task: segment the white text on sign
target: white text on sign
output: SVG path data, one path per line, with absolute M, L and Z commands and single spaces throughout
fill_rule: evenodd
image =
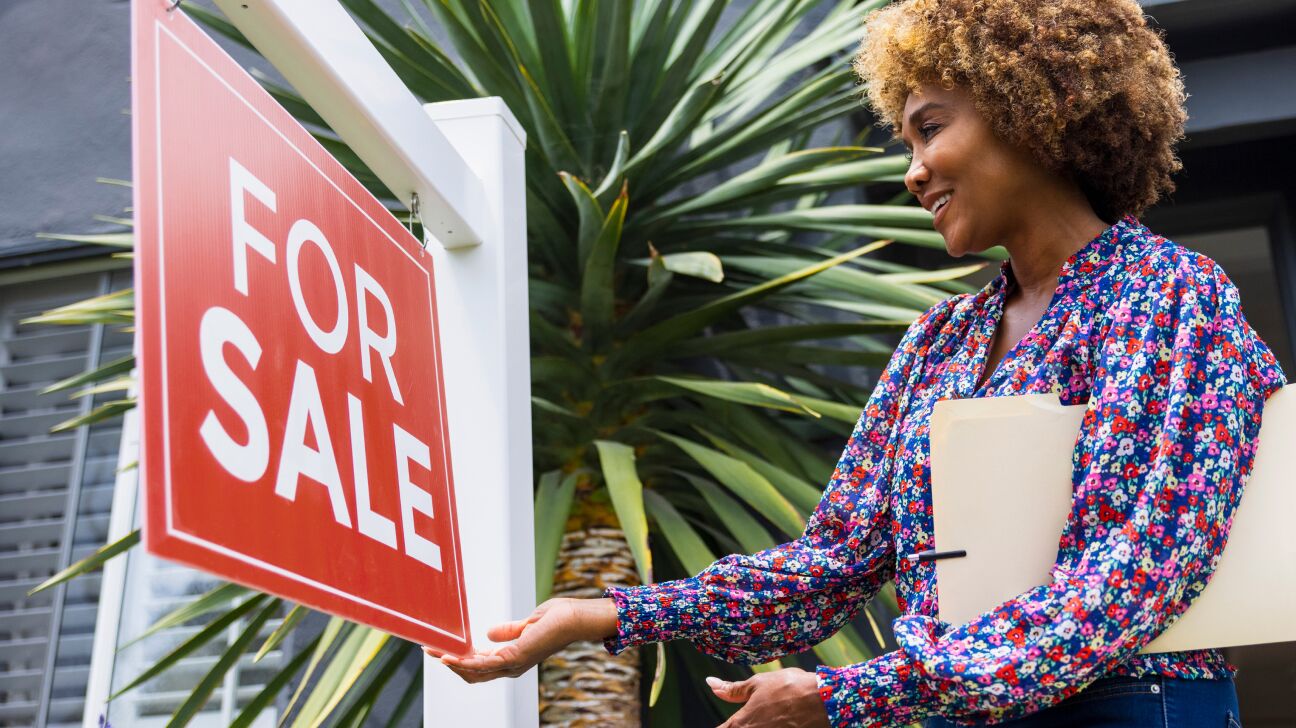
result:
M 350 301 L 355 300 L 356 350 L 364 379 L 372 383 L 376 357 L 396 407 L 404 404 L 391 360 L 397 350 L 397 321 L 390 299 L 380 283 L 358 264 L 345 276 L 332 246 L 320 228 L 305 218 L 294 221 L 284 244 L 286 279 L 299 322 L 317 347 L 327 355 L 344 355 L 350 329 Z M 314 368 L 297 359 L 273 492 L 294 502 L 302 476 L 326 489 L 334 520 L 394 549 L 399 549 L 394 521 L 372 509 L 362 403 L 353 393 L 346 393 L 356 518 L 352 520 Z M 211 306 L 202 316 L 199 334 L 202 365 L 208 380 L 246 427 L 248 441 L 242 445 L 229 434 L 214 411 L 208 411 L 200 430 L 201 438 L 220 465 L 231 475 L 249 484 L 262 480 L 270 466 L 271 444 L 264 411 L 250 388 L 237 376 L 225 358 L 225 345 L 231 346 L 255 372 L 262 355 L 262 346 L 246 323 L 227 307 Z M 234 289 L 250 297 L 248 266 L 280 263 L 279 246 L 247 221 L 246 206 L 251 199 L 276 213 L 276 193 L 231 156 L 229 165 Z M 404 553 L 440 571 L 442 564 L 440 546 L 416 532 L 414 513 L 434 517 L 431 494 L 410 480 L 410 461 L 428 470 L 432 465 L 429 445 L 393 423 L 394 451 Z M 304 246 L 313 245 L 327 263 L 336 299 L 336 318 L 327 329 L 312 314 L 302 290 L 300 259 Z M 375 322 L 371 299 L 381 311 L 383 326 L 377 330 L 370 324 Z M 261 258 L 261 263 L 250 257 L 249 250 Z M 308 433 L 316 447 L 308 444 Z

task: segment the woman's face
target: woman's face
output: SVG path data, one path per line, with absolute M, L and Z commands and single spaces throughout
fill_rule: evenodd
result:
M 909 95 L 903 112 L 901 137 L 913 156 L 904 182 L 926 210 L 935 211 L 934 228 L 940 233 L 950 254 L 956 257 L 985 250 L 1006 241 L 1023 226 L 1031 199 L 1038 199 L 1041 185 L 1057 184 L 1029 154 L 998 139 L 973 104 L 969 94 L 958 88 L 951 90 L 927 84 Z M 937 206 L 947 193 L 949 201 Z

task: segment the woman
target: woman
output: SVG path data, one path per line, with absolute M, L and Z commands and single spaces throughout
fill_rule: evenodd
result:
M 1011 258 L 983 291 L 941 302 L 912 323 L 866 406 L 802 538 L 754 555 L 730 555 L 690 579 L 607 592 L 602 600 L 551 600 L 526 619 L 494 628 L 491 639 L 515 641 L 491 653 L 443 660 L 467 681 L 518 675 L 574 639 L 603 639 L 612 653 L 637 644 L 685 637 L 707 653 L 733 662 L 760 663 L 807 648 L 833 634 L 892 578 L 903 614 L 893 625 L 900 649 L 854 666 L 780 670 L 712 688 L 721 699 L 747 703 L 725 726 L 981 725 L 1224 728 L 1239 722 L 1232 667 L 1217 650 L 1137 654 L 1184 611 L 1209 580 L 1251 466 L 1264 400 L 1285 381 L 1271 352 L 1244 321 L 1236 288 L 1214 262 L 1150 232 L 1135 217 L 1173 187 L 1174 145 L 1184 132 L 1183 87 L 1166 49 L 1133 0 L 906 0 L 873 14 L 856 64 L 875 110 L 912 153 L 905 185 L 929 211 L 950 253 L 958 257 L 1002 244 Z M 1055 392 L 1065 404 L 1089 403 L 1074 457 L 1074 505 L 1060 542 L 1054 581 L 1016 597 L 963 626 L 938 621 L 934 564 L 910 564 L 901 556 L 933 547 L 927 430 L 933 404 L 941 398 L 1001 396 Z

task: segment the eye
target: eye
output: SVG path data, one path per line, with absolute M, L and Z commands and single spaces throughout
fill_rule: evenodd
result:
M 924 142 L 940 129 L 940 125 L 935 123 L 929 123 L 921 125 L 918 129 L 918 132 Z M 905 160 L 912 161 L 913 156 L 913 152 L 911 148 L 906 147 L 904 154 Z

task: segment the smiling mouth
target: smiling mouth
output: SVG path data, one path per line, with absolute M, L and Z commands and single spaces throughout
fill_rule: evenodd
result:
M 952 193 L 950 193 L 945 197 L 945 201 L 937 204 L 933 210 L 933 226 L 939 220 L 943 218 L 943 213 L 946 209 L 952 200 Z

